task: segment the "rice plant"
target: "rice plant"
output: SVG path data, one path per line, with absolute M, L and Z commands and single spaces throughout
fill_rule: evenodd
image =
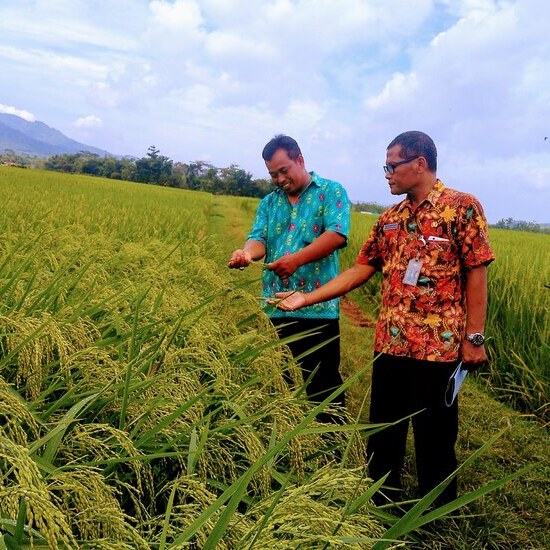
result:
M 298 371 L 250 292 L 231 287 L 212 259 L 212 244 L 205 229 L 211 196 L 150 187 L 144 195 L 141 186 L 34 172 L 14 172 L 16 178 L 2 180 L 4 207 L 0 227 L 0 370 L 4 399 L 0 454 L 0 527 L 5 545 L 10 548 L 27 544 L 51 547 L 170 547 L 186 532 L 187 545 L 196 546 L 215 538 L 217 547 L 233 547 L 252 537 L 269 546 L 270 528 L 255 536 L 262 502 L 285 487 L 300 487 L 323 468 L 332 468 L 334 479 L 355 479 L 358 492 L 365 486 L 362 440 L 351 431 L 304 430 L 317 424 L 308 404 L 284 381 L 283 368 L 300 384 Z M 348 472 L 335 463 L 332 449 L 347 445 Z M 343 520 L 343 531 L 367 520 L 363 516 Z M 335 483 L 332 499 L 346 500 Z M 330 523 L 318 535 L 320 540 L 330 536 Z M 372 518 L 373 538 L 383 530 Z
M 305 400 L 299 371 L 248 287 L 257 284 L 257 279 L 237 285 L 220 266 L 227 252 L 218 248 L 212 230 L 216 199 L 208 194 L 43 172 L 0 168 L 3 207 L 0 213 L 0 545 L 10 549 L 28 546 L 55 548 L 371 548 L 378 544 L 392 546 L 418 524 L 434 494 L 415 509 L 414 521 L 404 523 L 371 505 L 370 498 L 377 487 L 366 475 L 364 439 L 372 428 L 352 421 L 344 411 L 332 411 L 347 421 L 338 426 L 317 423 L 316 416 L 332 399 L 315 406 Z M 340 391 L 344 391 L 357 380 L 351 377 Z
M 550 292 L 544 285 L 550 278 L 550 235 L 523 233 L 506 230 L 494 230 L 492 235 L 497 261 L 491 270 L 489 282 L 488 334 L 491 338 L 489 343 L 490 359 L 489 372 L 491 389 L 521 411 L 532 413 L 548 422 L 550 417 Z

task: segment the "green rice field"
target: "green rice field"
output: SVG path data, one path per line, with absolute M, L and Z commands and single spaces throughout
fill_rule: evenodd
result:
M 497 231 L 491 234 L 498 259 L 490 268 L 491 297 L 488 322 L 490 369 L 468 382 L 464 390 L 459 499 L 442 510 L 430 507 L 442 486 L 423 499 L 377 509 L 370 500 L 378 485 L 367 477 L 364 442 L 374 427 L 365 423 L 360 406 L 368 396 L 368 330 L 343 322 L 345 390 L 350 393 L 350 411 L 333 411 L 343 417 L 341 426 L 317 423 L 316 414 L 328 404 L 313 405 L 305 400 L 301 374 L 260 308 L 258 264 L 243 273 L 225 268 L 232 249 L 242 244 L 258 202 L 254 200 L 36 170 L 0 166 L 0 550 L 22 548 L 265 549 L 402 548 L 404 542 L 412 548 L 544 548 L 549 543 L 548 440 L 544 423 L 548 421 L 549 330 L 550 237 Z M 351 263 L 373 219 L 356 215 L 343 265 Z M 368 316 L 376 315 L 377 284 L 370 284 L 352 295 Z

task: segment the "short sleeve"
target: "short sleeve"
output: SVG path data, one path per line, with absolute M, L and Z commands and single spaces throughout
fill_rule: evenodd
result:
M 267 246 L 269 227 L 269 206 L 270 194 L 262 199 L 258 207 L 252 229 L 251 230 L 248 236 L 249 239 L 261 242 L 265 246 Z
M 491 263 L 495 258 L 494 254 L 490 246 L 488 236 L 488 225 L 481 204 L 473 196 L 468 195 L 469 199 L 468 203 L 464 205 L 461 214 L 461 219 L 458 226 L 458 240 L 461 244 L 460 251 L 461 262 L 464 267 L 471 268 Z
M 350 221 L 351 203 L 348 197 L 347 193 L 342 185 L 338 183 L 333 183 L 332 188 L 328 194 L 327 192 L 326 203 L 324 206 L 324 223 L 325 229 L 336 232 L 348 239 L 350 232 Z
M 363 245 L 358 254 L 356 261 L 357 264 L 366 265 L 370 265 L 378 269 L 381 269 L 382 263 L 382 258 L 378 236 L 378 232 L 379 222 L 376 222 L 371 231 L 367 240 Z

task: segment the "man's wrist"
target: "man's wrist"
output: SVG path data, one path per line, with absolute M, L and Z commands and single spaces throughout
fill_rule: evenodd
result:
M 469 342 L 473 345 L 477 347 L 484 345 L 485 341 L 485 337 L 483 333 L 481 332 L 470 332 L 465 335 L 465 340 Z

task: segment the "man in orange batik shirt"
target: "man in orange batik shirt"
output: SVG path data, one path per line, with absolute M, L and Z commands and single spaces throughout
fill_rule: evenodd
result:
M 279 308 L 290 311 L 343 295 L 366 282 L 378 271 L 382 272 L 382 302 L 375 335 L 370 417 L 371 423 L 391 423 L 420 411 L 412 417 L 419 491 L 422 497 L 453 472 L 457 465 L 455 450 L 458 428 L 458 404 L 456 399 L 450 407 L 445 404 L 445 392 L 449 378 L 461 360 L 463 369 L 473 371 L 487 361 L 484 345 L 484 329 L 487 300 L 487 265 L 495 258 L 488 242 L 487 226 L 482 207 L 474 196 L 445 187 L 436 175 L 437 151 L 433 140 L 423 132 L 409 131 L 399 135 L 388 145 L 384 170 L 392 194 L 407 196 L 381 215 L 358 255 L 355 265 L 321 287 L 307 293 L 276 293 Z M 388 494 L 395 500 L 399 494 L 409 420 L 404 420 L 369 437 L 368 447 L 370 476 L 375 480 L 389 473 L 384 489 L 377 500 L 382 503 Z M 438 498 L 438 505 L 456 499 L 456 477 Z

